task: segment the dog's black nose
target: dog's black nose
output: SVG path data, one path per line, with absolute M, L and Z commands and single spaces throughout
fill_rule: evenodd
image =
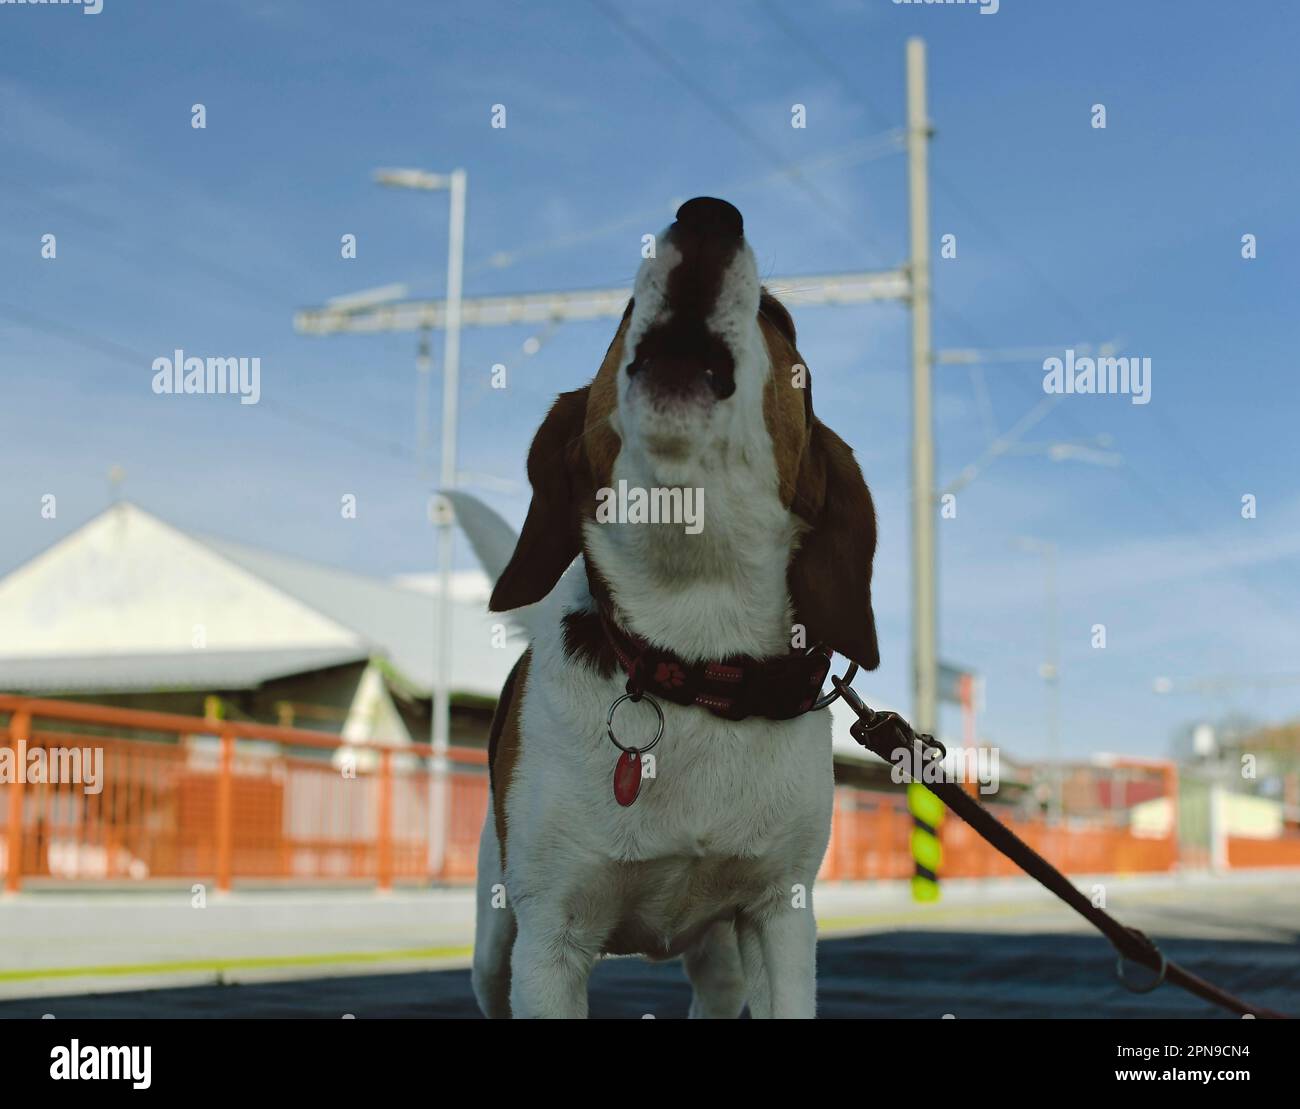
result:
M 697 197 L 682 204 L 676 214 L 676 221 L 681 227 L 702 234 L 739 238 L 743 237 L 743 219 L 739 210 L 725 200 L 709 197 Z

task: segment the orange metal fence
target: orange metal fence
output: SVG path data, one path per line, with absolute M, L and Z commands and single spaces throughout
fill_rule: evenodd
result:
M 1227 855 L 1229 868 L 1300 867 L 1300 835 L 1288 834 L 1274 839 L 1264 839 L 1235 836 L 1227 836 Z
M 28 780 L 0 788 L 0 867 L 7 891 L 16 891 L 25 877 L 84 879 L 214 878 L 218 889 L 229 889 L 235 878 L 328 880 L 369 879 L 388 889 L 396 880 L 469 879 L 474 873 L 477 837 L 487 800 L 485 753 L 472 750 L 451 750 L 446 781 L 452 819 L 441 862 L 429 859 L 430 748 L 424 745 L 348 745 L 336 736 L 299 729 L 0 695 L 0 713 L 10 714 L 0 739 Z M 34 768 L 60 760 L 69 767 L 69 751 L 92 753 L 78 780 L 51 782 L 52 773 Z M 346 769 L 328 760 L 342 749 L 354 754 Z M 134 732 L 132 739 L 87 730 Z
M 910 844 L 913 824 L 904 796 L 838 788 L 831 839 L 820 876 L 825 879 L 861 880 L 911 877 L 914 867 Z M 1125 828 L 1074 824 L 1049 825 L 1046 821 L 999 813 L 999 818 L 1022 839 L 1065 873 L 1133 873 L 1171 870 L 1178 862 L 1175 837 L 1142 837 Z M 1009 877 L 1021 873 L 1018 867 L 986 843 L 971 827 L 955 817 L 944 820 L 940 832 L 943 854 L 942 877 Z
M 93 791 L 73 782 L 28 781 L 26 785 L 0 787 L 0 871 L 10 892 L 25 879 L 214 879 L 219 889 L 229 889 L 234 879 L 368 880 L 385 889 L 400 881 L 472 880 L 488 794 L 485 752 L 453 748 L 447 777 L 447 813 L 440 861 L 430 858 L 431 747 L 349 745 L 336 736 L 300 729 L 0 695 L 0 713 L 9 717 L 0 734 L 0 754 L 90 747 L 102 751 L 102 778 Z M 823 878 L 844 880 L 911 877 L 911 821 L 903 796 L 839 787 Z M 1003 815 L 1014 831 L 1066 873 L 1168 871 L 1177 861 L 1175 838 L 1141 838 L 1125 828 L 1047 824 Z M 1009 876 L 1018 870 L 956 818 L 942 825 L 945 877 Z M 1231 863 L 1246 866 L 1300 864 L 1300 843 L 1232 840 Z M 347 773 L 332 761 L 343 748 L 354 753 L 354 772 Z

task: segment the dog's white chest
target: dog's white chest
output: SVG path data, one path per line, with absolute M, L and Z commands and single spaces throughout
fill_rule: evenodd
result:
M 512 797 L 510 875 L 524 897 L 535 891 L 560 902 L 586 932 L 601 936 L 604 951 L 672 955 L 686 947 L 707 924 L 773 898 L 799 898 L 810 886 L 828 839 L 833 791 L 829 718 L 819 713 L 784 722 L 751 719 L 737 725 L 698 709 L 664 704 L 664 737 L 644 758 L 644 776 L 637 800 L 626 808 L 615 801 L 612 775 L 620 753 L 605 734 L 608 706 L 623 690 L 618 680 L 574 680 L 574 667 L 565 665 L 567 682 L 538 683 L 539 694 L 526 702 L 525 725 L 531 737 L 555 737 L 525 747 L 521 780 L 546 781 L 547 804 L 532 804 L 527 796 Z M 616 715 L 616 733 L 628 746 L 646 746 L 653 737 L 657 717 L 649 705 L 625 702 Z

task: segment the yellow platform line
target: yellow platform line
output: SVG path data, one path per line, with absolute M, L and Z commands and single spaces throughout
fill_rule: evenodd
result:
M 114 977 L 191 972 L 366 964 L 421 960 L 465 959 L 472 955 L 472 945 L 450 947 L 435 947 L 398 950 L 188 960 L 148 963 L 0 970 L 0 982 L 9 982 L 82 977 Z M 819 932 L 840 931 L 884 925 L 919 924 L 959 919 L 1005 917 L 1043 908 L 1017 903 L 979 906 L 952 905 L 889 911 L 863 915 L 823 918 L 818 921 Z
M 190 960 L 150 963 L 0 970 L 0 982 L 29 981 L 59 978 L 100 977 L 249 969 L 263 969 L 351 964 L 367 964 L 413 960 L 467 958 L 473 953 L 470 946 L 409 949 L 377 952 L 324 953 L 315 955 L 293 955 Z
M 976 905 L 954 905 L 901 910 L 849 917 L 834 917 L 819 919 L 818 924 L 821 931 L 833 930 L 838 931 L 860 927 L 896 924 L 921 924 L 957 919 L 1006 917 L 1021 914 L 1027 911 L 1041 911 L 1043 906 L 1009 903 L 982 906 Z

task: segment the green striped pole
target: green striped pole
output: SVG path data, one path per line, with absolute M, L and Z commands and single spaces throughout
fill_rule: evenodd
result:
M 914 865 L 912 888 L 913 900 L 920 902 L 936 902 L 940 895 L 938 875 L 942 860 L 942 849 L 939 836 L 944 810 L 944 804 L 920 782 L 910 782 L 907 788 L 908 808 L 913 820 L 911 846 Z

